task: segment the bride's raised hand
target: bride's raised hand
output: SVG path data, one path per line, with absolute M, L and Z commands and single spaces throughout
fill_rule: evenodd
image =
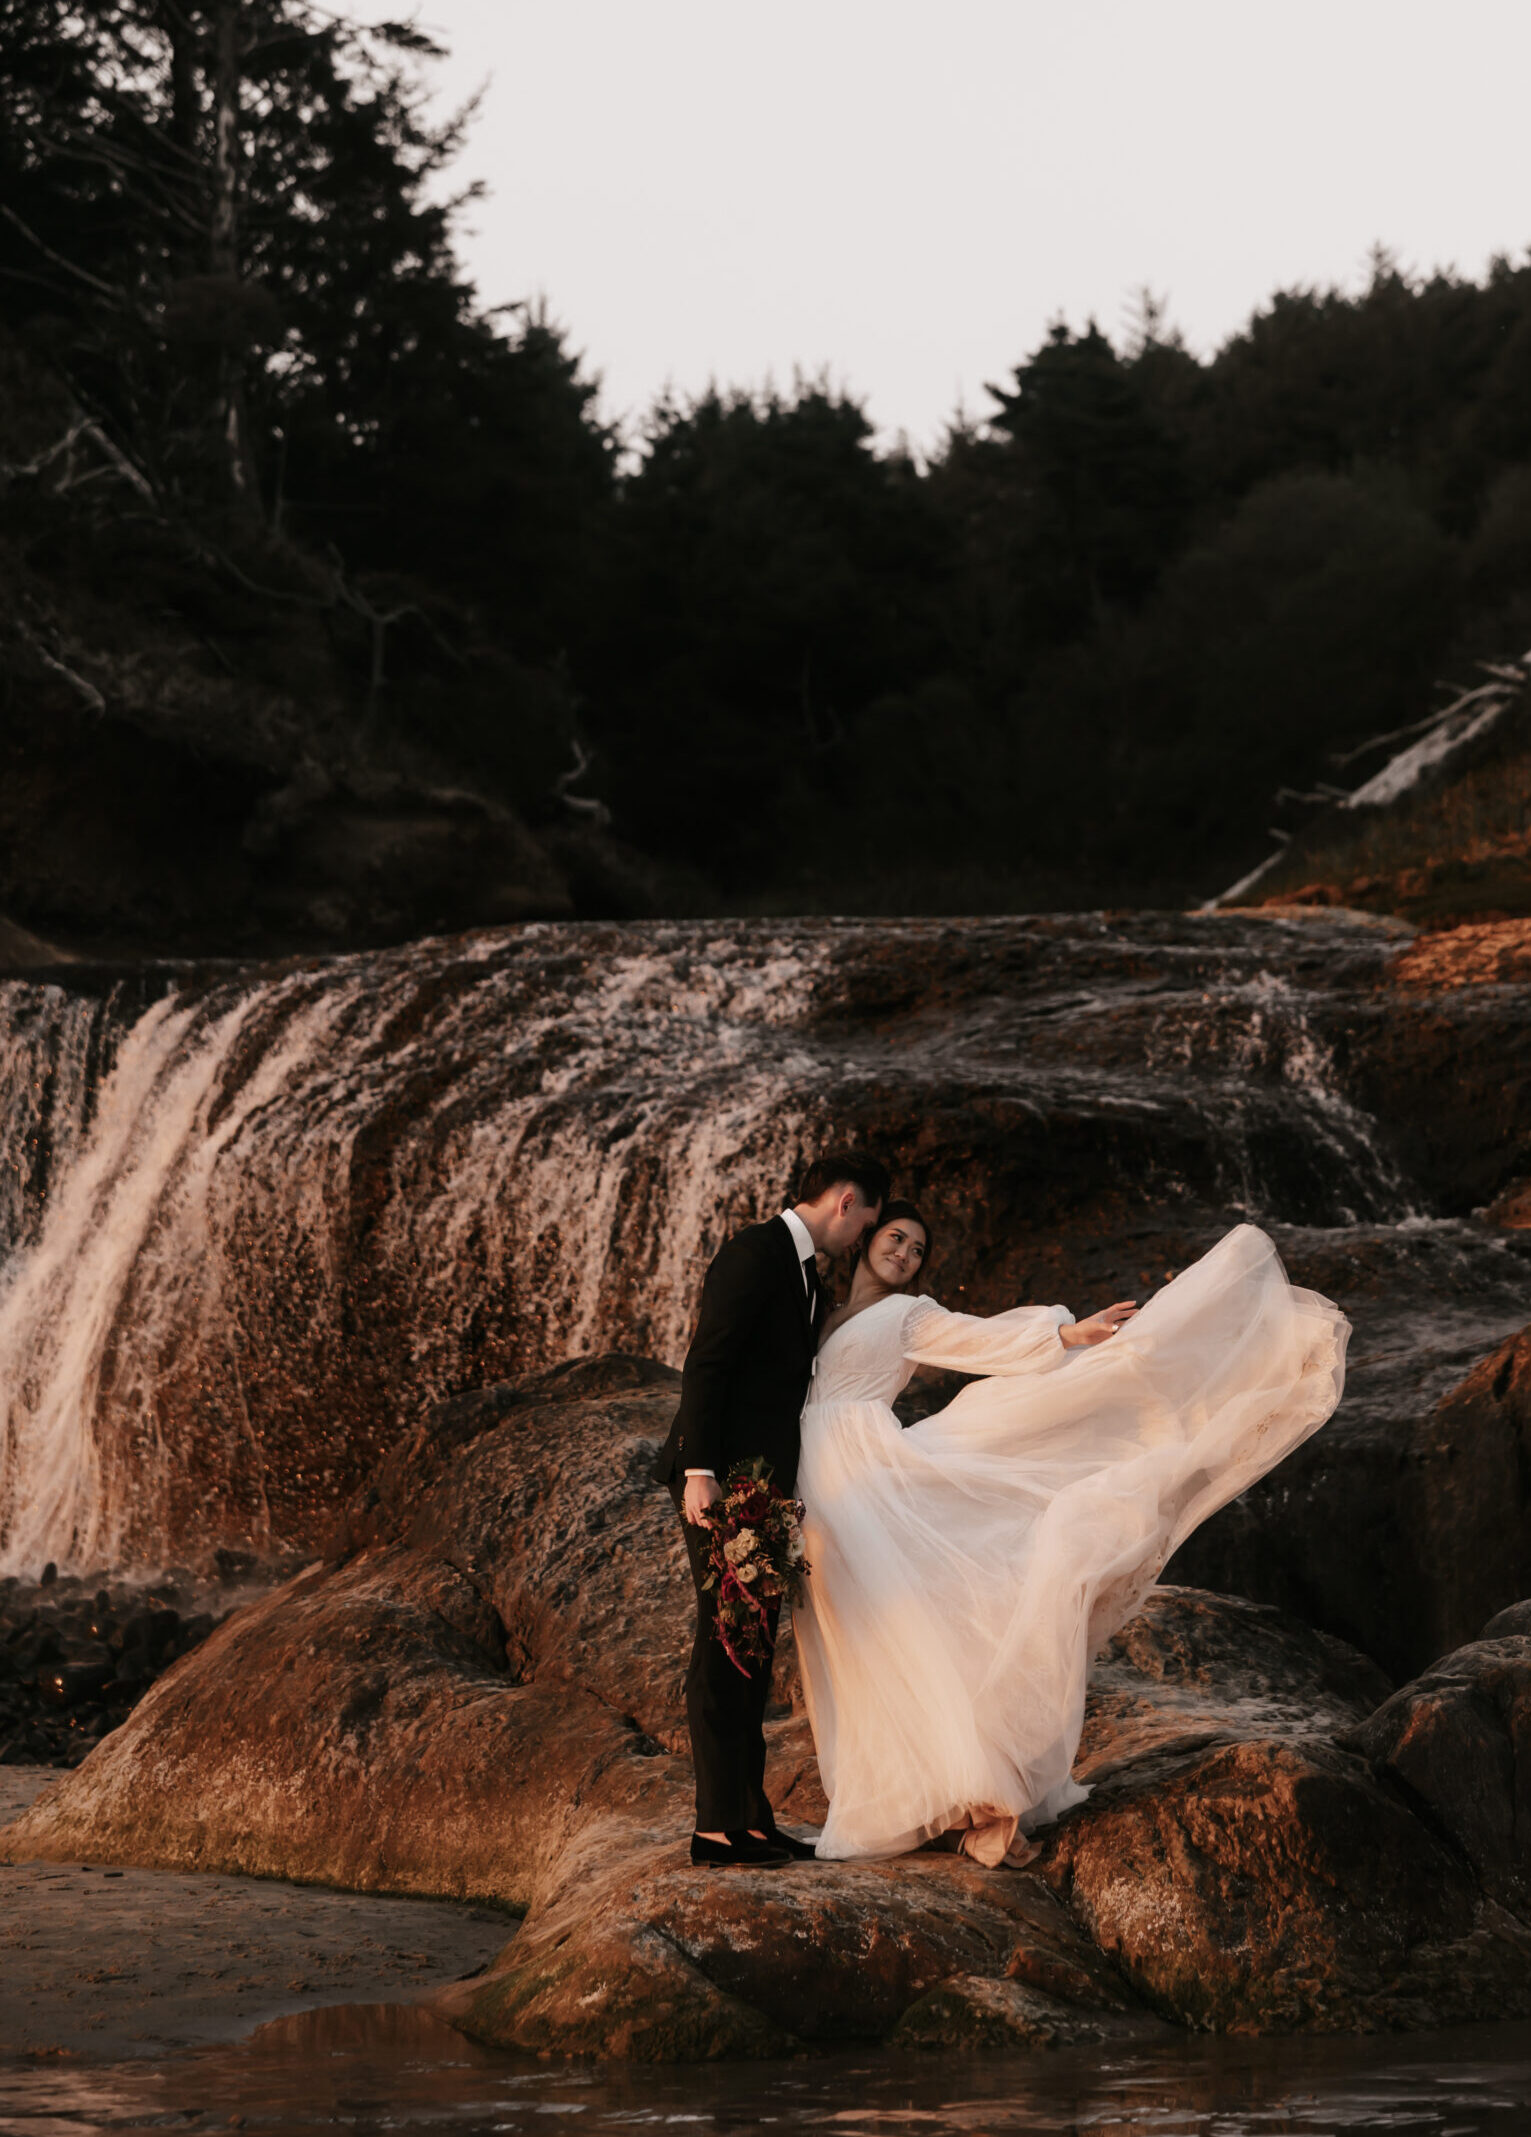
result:
M 1066 1349 L 1093 1346 L 1106 1340 L 1135 1316 L 1139 1310 L 1135 1301 L 1119 1301 L 1084 1320 L 1061 1326 L 1059 1330 L 1060 1340 Z

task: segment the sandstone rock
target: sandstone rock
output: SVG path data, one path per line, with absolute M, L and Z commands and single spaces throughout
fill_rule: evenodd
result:
M 1228 2031 L 1357 2030 L 1445 2024 L 1531 2012 L 1531 1928 L 1483 1896 L 1467 1867 L 1355 1758 L 1316 1738 L 1306 1744 L 1253 1737 L 1114 1784 L 1067 1822 L 1046 1855 L 1047 1880 L 1148 2004 L 1188 2025 Z
M 1093 2044 L 1111 2040 L 1169 2037 L 1169 2029 L 1145 2013 L 1086 2013 L 1010 1979 L 971 1975 L 954 1977 L 908 2008 L 890 2036 L 890 2046 L 964 2050 L 983 2048 L 1026 2051 Z
M 1459 925 L 1421 933 L 1392 959 L 1389 977 L 1394 986 L 1443 991 L 1468 986 L 1519 984 L 1531 979 L 1531 919 L 1519 918 Z
M 1043 1857 L 1046 1879 L 1139 1996 L 1168 2017 L 1217 2030 L 1360 2030 L 1523 2013 L 1531 2008 L 1531 1910 L 1519 1892 L 1499 1891 L 1440 1838 L 1441 1819 L 1420 1794 L 1406 1799 L 1377 1775 L 1414 1687 L 1376 1705 L 1387 1684 L 1369 1660 L 1271 1610 L 1191 1591 L 1159 1589 L 1097 1664 L 1076 1774 L 1096 1785 L 1090 1801 L 1059 1826 Z M 1438 1707 L 1438 1761 L 1447 1764 L 1460 1737 L 1469 1764 L 1483 1735 Z
M 1395 1157 L 1434 1210 L 1463 1215 L 1490 1202 L 1510 1181 L 1531 1172 L 1531 1017 L 1526 1013 L 1531 923 L 1524 919 L 1463 926 L 1416 938 L 1394 951 L 1378 985 L 1361 1000 L 1345 1048 L 1353 1099 L 1387 1124 Z
M 1123 1773 L 1161 1772 L 1190 1754 L 1241 1741 L 1253 1732 L 1266 1741 L 1304 1741 L 1357 1725 L 1391 1691 L 1389 1681 L 1367 1657 L 1269 1607 L 1183 1588 L 1161 1586 L 1150 1595 L 1142 1612 L 1115 1636 L 1092 1669 L 1086 1722 L 1074 1768 L 1077 1779 L 1096 1787 Z
M 541 1820 L 557 1820 L 589 1776 L 618 1759 L 636 1802 L 652 1789 L 658 1745 L 645 1723 L 676 1737 L 691 1592 L 674 1511 L 647 1471 L 673 1410 L 673 1373 L 635 1360 L 592 1362 L 433 1412 L 353 1510 L 346 1535 L 366 1545 L 337 1564 L 318 1564 L 236 1615 L 160 1680 L 101 1748 L 84 1795 L 55 1792 L 30 1815 L 53 1851 L 106 1853 L 112 1831 L 143 1860 L 175 1867 L 201 1862 L 277 1875 L 304 1861 L 309 1874 L 366 1889 L 470 1891 L 525 1907 L 550 1854 Z M 381 1819 L 366 1804 L 374 1787 L 394 1805 Z M 690 1831 L 684 1803 L 675 1800 L 670 1830 Z
M 1040 2047 L 1175 2022 L 1244 2030 L 1422 2024 L 1531 2008 L 1531 1941 L 1516 1887 L 1483 1851 L 1487 1892 L 1462 1842 L 1440 1837 L 1455 1797 L 1433 1809 L 1346 1744 L 1398 1707 L 1367 1660 L 1269 1608 L 1186 1590 L 1161 1590 L 1110 1646 L 1092 1692 L 1079 1768 L 1095 1793 L 1049 1836 L 1041 1876 L 986 1872 L 946 1854 L 716 1878 L 687 1862 L 692 1776 L 677 1746 L 690 1594 L 672 1508 L 645 1476 L 674 1398 L 669 1373 L 622 1358 L 587 1363 L 434 1411 L 354 1508 L 337 1555 L 238 1611 L 156 1682 L 127 1720 L 3 1834 L 11 1857 L 198 1867 L 497 1901 L 526 1920 L 488 1971 L 443 1993 L 439 2007 L 463 2030 L 520 2050 L 690 2059 L 781 2054 L 803 2043 L 880 2039 Z M 785 1655 L 771 1731 L 774 1786 L 784 1816 L 813 1802 L 818 1784 Z
M 315 1568 L 236 1614 L 158 1682 L 77 1772 L 44 1793 L 14 1833 L 36 1855 L 311 1879 L 356 1889 L 481 1897 L 523 1908 L 533 1891 L 551 1823 L 564 1811 L 572 1777 L 630 1752 L 641 1765 L 637 1734 L 592 1698 L 505 1683 L 497 1619 L 466 1581 L 441 1561 L 385 1547 L 337 1569 Z
M 643 1732 L 674 1750 L 684 1742 L 683 1676 L 690 1586 L 677 1516 L 667 1496 L 653 1485 L 649 1471 L 675 1410 L 680 1375 L 651 1361 L 616 1357 L 576 1362 L 511 1388 L 486 1390 L 435 1408 L 385 1464 L 377 1484 L 349 1514 L 344 1535 L 389 1536 L 457 1570 L 497 1615 L 513 1681 L 576 1685 L 606 1702 Z
M 1531 1229 L 1531 1178 L 1519 1178 L 1510 1181 L 1481 1213 L 1485 1222 L 1509 1230 Z
M 522 2049 L 670 2056 L 780 2053 L 793 2044 L 886 2037 L 905 2011 L 953 1974 L 980 1972 L 1017 1981 L 1051 1980 L 1070 2009 L 1119 2013 L 1132 2006 L 1118 1979 L 1055 1902 L 1031 1880 L 987 1874 L 956 1858 L 924 1855 L 897 1864 L 809 1865 L 778 1873 L 720 1877 L 694 1871 L 653 1833 L 619 1835 L 604 1825 L 568 1851 L 563 1889 L 541 1906 L 488 1973 L 443 1994 L 437 2008 L 477 2036 Z
M 1483 1890 L 1517 1915 L 1531 1920 L 1531 1603 L 1522 1603 L 1494 1620 L 1483 1639 L 1459 1649 L 1399 1691 L 1344 1740 L 1385 1780 L 1392 1782 L 1463 1855 Z

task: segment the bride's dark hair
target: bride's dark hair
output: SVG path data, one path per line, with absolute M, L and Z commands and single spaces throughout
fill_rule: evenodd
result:
M 909 1200 L 895 1199 L 885 1204 L 877 1223 L 869 1231 L 863 1244 L 857 1248 L 852 1264 L 859 1263 L 867 1243 L 888 1225 L 900 1221 L 918 1223 L 925 1236 L 925 1249 L 919 1268 L 911 1282 L 917 1284 L 929 1264 L 933 1249 L 933 1235 L 928 1221 L 919 1207 Z

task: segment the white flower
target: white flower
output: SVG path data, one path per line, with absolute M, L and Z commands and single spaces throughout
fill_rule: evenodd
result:
M 754 1554 L 758 1541 L 757 1533 L 751 1528 L 744 1528 L 725 1542 L 724 1550 L 726 1561 L 737 1569 L 741 1562 Z

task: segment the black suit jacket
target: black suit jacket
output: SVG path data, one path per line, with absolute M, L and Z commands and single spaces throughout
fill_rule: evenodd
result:
M 728 1240 L 710 1265 L 704 1283 L 696 1330 L 684 1364 L 680 1407 L 653 1473 L 665 1485 L 689 1468 L 712 1469 L 722 1483 L 733 1464 L 762 1456 L 771 1466 L 773 1482 L 789 1493 L 794 1490 L 800 1450 L 799 1422 L 810 1382 L 817 1340 L 813 1308 L 820 1295 L 815 1272 L 806 1291 L 796 1243 L 785 1222 L 779 1217 L 745 1229 Z

